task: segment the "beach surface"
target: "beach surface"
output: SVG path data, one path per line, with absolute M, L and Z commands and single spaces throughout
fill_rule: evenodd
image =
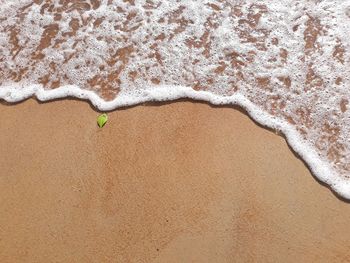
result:
M 69 100 L 41 103 L 31 99 L 15 105 L 0 104 L 0 262 L 219 262 L 350 262 L 350 204 L 342 200 L 315 179 L 301 160 L 291 151 L 283 137 L 257 125 L 244 113 L 231 107 L 213 107 L 204 103 L 185 101 L 162 104 L 152 103 L 110 112 L 108 124 L 100 130 L 95 123 L 98 113 L 88 103 Z

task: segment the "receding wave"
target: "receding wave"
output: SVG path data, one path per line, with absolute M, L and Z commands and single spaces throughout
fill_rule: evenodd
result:
M 350 115 L 349 111 L 350 89 L 350 39 L 350 2 L 341 0 L 326 1 L 268 0 L 243 1 L 223 0 L 88 0 L 20 0 L 14 1 L 0 0 L 0 98 L 10 102 L 22 100 L 33 95 L 42 100 L 71 96 L 90 100 L 98 109 L 107 110 L 151 100 L 170 100 L 185 97 L 207 101 L 216 104 L 236 104 L 244 107 L 253 118 L 263 124 L 283 132 L 294 150 L 302 156 L 316 176 L 346 198 L 350 198 Z

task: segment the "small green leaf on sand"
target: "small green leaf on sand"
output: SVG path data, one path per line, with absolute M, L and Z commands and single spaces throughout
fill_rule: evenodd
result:
M 100 114 L 102 115 L 98 116 L 97 121 L 98 126 L 101 128 L 105 125 L 108 119 L 108 118 L 107 114 Z

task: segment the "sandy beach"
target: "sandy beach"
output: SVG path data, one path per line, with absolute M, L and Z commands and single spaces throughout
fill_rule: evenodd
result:
M 13 106 L 0 104 L 0 262 L 7 262 L 344 262 L 350 259 L 350 237 L 349 232 L 350 206 L 315 179 L 301 160 L 294 155 L 283 138 L 257 125 L 243 113 L 230 107 L 213 107 L 204 103 L 185 101 L 163 104 L 148 104 L 110 112 L 108 124 L 100 130 L 96 124 L 97 113 L 88 103 L 69 100 L 41 103 L 31 99 Z

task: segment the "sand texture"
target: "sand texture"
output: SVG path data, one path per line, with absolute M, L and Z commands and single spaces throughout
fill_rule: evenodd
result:
M 229 107 L 212 107 L 206 104 L 184 101 L 167 104 L 149 104 L 110 112 L 108 124 L 100 130 L 96 124 L 97 113 L 87 103 L 67 100 L 40 104 L 32 99 L 14 106 L 0 104 L 0 262 L 240 262 L 350 262 L 350 205 L 337 197 L 327 188 L 315 180 L 301 160 L 294 155 L 282 137 L 258 126 L 242 112 Z

